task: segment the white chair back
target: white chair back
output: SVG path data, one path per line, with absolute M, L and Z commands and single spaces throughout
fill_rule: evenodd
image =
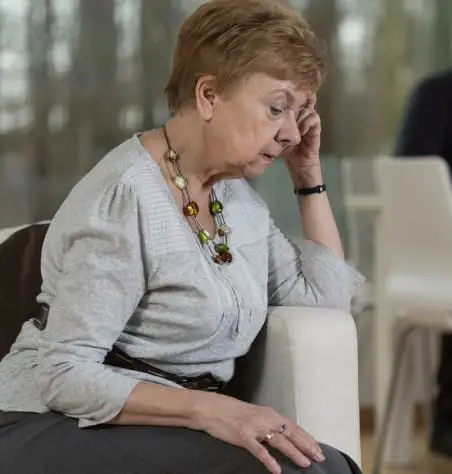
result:
M 375 182 L 373 162 L 373 158 L 359 157 L 342 157 L 341 162 L 341 177 L 347 235 L 347 247 L 346 252 L 348 260 L 369 278 L 372 278 L 373 266 L 373 232 L 375 217 L 379 210 L 378 196 L 375 190 Z
M 384 157 L 377 160 L 376 167 L 379 190 L 382 209 L 379 233 L 381 244 L 383 276 L 383 289 L 387 302 L 391 306 L 406 309 L 452 309 L 452 190 L 447 164 L 441 158 L 433 157 L 395 159 Z

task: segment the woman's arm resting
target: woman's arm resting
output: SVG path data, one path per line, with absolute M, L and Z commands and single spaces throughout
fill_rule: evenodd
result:
M 178 426 L 196 429 L 200 426 L 200 412 L 199 407 L 209 394 L 205 392 L 180 388 L 169 387 L 155 383 L 147 382 L 140 382 L 135 386 L 119 414 L 108 423 L 110 424 L 125 425 L 145 425 Z
M 42 402 L 50 409 L 80 419 L 80 427 L 104 423 L 118 414 L 138 381 L 117 372 L 103 363 L 105 357 L 123 330 L 136 308 L 145 290 L 145 271 L 142 258 L 138 200 L 133 189 L 126 185 L 119 185 L 104 196 L 98 214 L 81 220 L 78 226 L 60 236 L 62 244 L 67 247 L 58 278 L 53 287 L 47 282 L 46 273 L 54 270 L 45 268 L 52 263 L 51 247 L 42 251 L 50 253 L 43 266 L 43 294 L 48 296 L 46 301 L 50 306 L 47 325 L 41 334 L 38 347 L 37 365 L 34 371 Z

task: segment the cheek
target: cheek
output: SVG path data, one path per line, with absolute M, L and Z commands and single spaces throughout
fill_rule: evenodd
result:
M 246 149 L 252 152 L 259 151 L 271 144 L 277 134 L 279 126 L 276 122 L 272 121 L 265 117 L 258 117 L 254 116 L 245 116 L 236 121 L 235 125 L 237 142 L 241 143 L 242 148 Z
M 217 133 L 222 137 L 222 149 L 229 155 L 234 155 L 234 161 L 242 162 L 254 160 L 260 151 L 272 143 L 280 127 L 279 121 L 271 120 L 267 115 L 265 110 L 260 110 L 256 107 L 235 107 L 228 110 L 224 110 L 216 124 Z
M 267 148 L 273 149 L 274 147 L 273 143 L 277 134 L 279 127 L 278 123 L 265 119 L 267 120 L 256 121 L 252 130 L 250 130 L 250 134 L 253 138 L 254 146 L 260 151 Z
M 225 128 L 225 144 L 227 148 L 239 158 L 247 155 L 255 149 L 259 142 L 259 129 L 250 117 L 244 116 L 236 113 L 228 122 Z

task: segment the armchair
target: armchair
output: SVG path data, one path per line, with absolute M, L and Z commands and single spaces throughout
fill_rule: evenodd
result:
M 237 362 L 237 371 L 230 387 L 231 392 L 243 399 L 271 406 L 281 413 L 295 420 L 319 441 L 329 444 L 346 453 L 359 465 L 361 461 L 359 425 L 358 372 L 356 332 L 352 316 L 342 311 L 319 308 L 273 307 L 269 309 L 268 322 L 248 354 Z M 3 307 L 0 311 L 0 333 L 12 325 L 7 322 L 8 315 Z M 2 243 L 17 229 L 0 229 L 0 254 Z M 0 266 L 0 281 L 10 280 L 11 275 L 2 275 Z

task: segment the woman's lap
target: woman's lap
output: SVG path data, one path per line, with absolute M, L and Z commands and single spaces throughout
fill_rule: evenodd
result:
M 242 472 L 248 474 L 267 474 L 266 469 L 245 450 L 222 442 L 204 433 L 181 428 L 130 426 L 105 426 L 86 429 L 78 429 L 76 421 L 54 413 L 17 415 L 10 414 L 11 424 L 7 420 L 8 414 L 0 414 L 0 472 L 13 472 L 17 474 L 100 474 L 234 474 Z M 274 452 L 283 467 L 284 474 L 294 474 L 302 472 L 306 474 L 352 474 L 353 470 L 349 466 L 346 460 L 339 452 L 328 446 L 322 446 L 326 459 L 324 463 L 314 464 L 310 469 L 302 470 L 294 466 L 291 462 Z

